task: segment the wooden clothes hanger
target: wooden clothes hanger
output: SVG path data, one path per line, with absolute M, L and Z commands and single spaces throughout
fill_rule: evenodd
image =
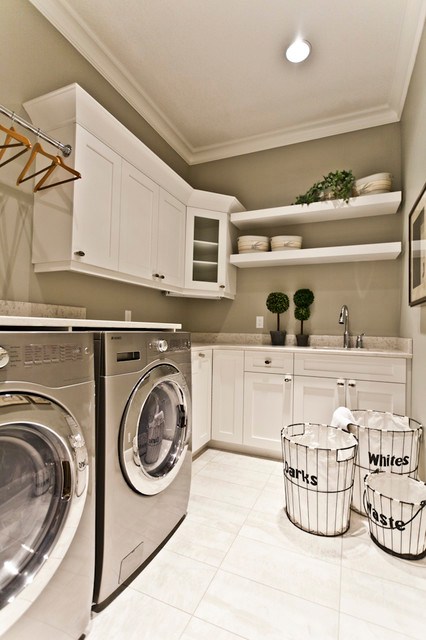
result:
M 58 163 L 58 158 L 46 152 L 43 148 L 40 143 L 37 142 L 32 149 L 30 156 L 26 164 L 18 177 L 16 185 L 19 185 L 24 182 L 42 173 L 48 174 L 44 176 L 44 181 L 53 171 Z M 30 175 L 26 175 L 30 167 L 33 163 L 37 155 L 38 154 L 50 159 L 51 163 L 47 166 L 35 172 Z
M 0 161 L 7 149 L 19 147 L 24 147 L 24 149 L 15 154 L 7 160 L 0 163 L 0 167 L 4 166 L 13 160 L 25 153 L 32 148 L 31 142 L 24 136 L 18 133 L 13 127 L 7 128 L 0 124 L 0 131 L 4 132 L 6 135 L 4 142 L 0 147 Z
M 76 180 L 81 178 L 81 174 L 76 170 L 66 165 L 60 156 L 56 156 L 57 163 L 52 170 L 46 172 L 44 176 L 37 184 L 34 188 L 34 192 L 46 189 Z M 72 174 L 72 177 L 63 179 L 53 183 L 43 186 L 46 181 L 51 174 L 56 168 L 61 168 L 71 174 Z
M 30 156 L 25 166 L 21 172 L 17 180 L 17 185 L 18 185 L 40 174 L 44 174 L 34 187 L 33 190 L 35 192 L 72 181 L 81 178 L 81 174 L 77 171 L 65 164 L 61 157 L 50 154 L 44 150 L 40 143 L 37 142 L 33 148 Z M 26 175 L 29 169 L 33 163 L 37 155 L 41 155 L 50 160 L 50 164 L 35 172 L 29 175 Z M 52 173 L 59 168 L 60 168 L 73 175 L 72 177 L 61 180 L 45 185 L 46 182 Z

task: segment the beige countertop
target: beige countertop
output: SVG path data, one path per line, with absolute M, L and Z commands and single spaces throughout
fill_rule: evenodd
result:
M 112 320 L 105 320 L 74 318 L 50 317 L 39 317 L 9 316 L 0 316 L 0 332 L 2 329 L 9 330 L 12 328 L 47 329 L 45 328 L 68 330 L 72 331 L 73 328 L 99 330 L 105 329 L 134 330 L 167 330 L 172 331 L 181 329 L 183 325 L 175 323 L 145 322 L 139 322 Z
M 237 349 L 261 351 L 320 354 L 362 356 L 402 357 L 412 359 L 412 340 L 407 338 L 383 337 L 375 337 L 365 336 L 364 341 L 364 348 L 342 348 L 342 336 L 310 336 L 311 345 L 304 347 L 298 347 L 295 343 L 295 336 L 287 336 L 289 344 L 282 346 L 273 345 L 265 341 L 270 337 L 263 334 L 200 334 L 192 333 L 192 347 L 194 351 L 208 348 L 215 349 Z

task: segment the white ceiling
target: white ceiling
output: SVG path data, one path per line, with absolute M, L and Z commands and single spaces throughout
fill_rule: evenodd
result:
M 426 0 L 65 0 L 29 0 L 63 34 L 189 164 L 237 155 L 398 121 L 401 115 L 426 15 Z M 285 48 L 298 34 L 312 44 L 312 55 L 306 62 L 294 65 L 284 59 Z

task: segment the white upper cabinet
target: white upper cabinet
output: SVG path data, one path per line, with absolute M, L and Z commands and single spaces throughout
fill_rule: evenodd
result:
M 153 242 L 153 238 L 157 239 L 158 225 L 159 186 L 153 181 L 133 166 L 127 162 L 123 160 L 122 181 L 122 193 L 119 254 L 119 270 L 125 273 L 151 280 L 152 278 L 155 255 L 155 246 Z
M 77 127 L 76 134 L 76 161 L 84 178 L 74 184 L 74 206 L 72 244 L 72 254 L 69 258 L 79 260 L 84 263 L 108 269 L 116 270 L 118 266 L 118 250 L 121 182 L 121 158 L 113 151 L 81 127 Z
M 244 210 L 242 206 L 235 197 L 195 190 L 188 201 L 187 212 L 185 282 L 185 295 L 192 295 L 196 297 L 217 298 L 234 298 L 236 293 L 236 268 L 230 264 L 230 256 L 236 243 L 236 231 L 229 219 L 232 212 Z
M 229 223 L 229 215 L 244 209 L 234 197 L 196 190 L 187 183 L 78 85 L 73 84 L 30 101 L 24 105 L 32 120 L 53 137 L 72 144 L 73 153 L 67 162 L 82 174 L 82 180 L 36 193 L 34 209 L 33 261 L 37 272 L 71 270 L 157 288 L 171 295 L 218 298 L 236 296 L 236 268 L 230 264 L 235 228 Z M 187 224 L 187 205 L 190 211 Z
M 185 235 L 186 206 L 181 203 L 174 197 L 163 189 L 160 189 L 160 193 L 158 219 L 157 239 L 153 241 L 154 247 L 156 243 L 156 251 L 154 265 L 153 278 L 161 283 L 164 287 L 183 287 L 184 281 Z
M 186 207 L 136 168 L 123 160 L 122 195 L 120 225 L 119 271 L 124 274 L 129 274 L 145 280 L 149 283 L 179 287 L 183 287 L 184 247 L 185 223 Z

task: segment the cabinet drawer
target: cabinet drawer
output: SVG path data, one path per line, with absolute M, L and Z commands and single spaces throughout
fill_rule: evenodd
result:
M 256 372 L 285 373 L 293 373 L 293 353 L 278 352 L 265 350 L 266 351 L 245 351 L 244 357 L 245 371 Z
M 406 359 L 396 357 L 382 357 L 351 354 L 332 355 L 324 354 L 303 354 L 295 353 L 294 374 L 299 375 L 325 377 L 335 377 L 354 378 L 363 380 L 406 383 Z

